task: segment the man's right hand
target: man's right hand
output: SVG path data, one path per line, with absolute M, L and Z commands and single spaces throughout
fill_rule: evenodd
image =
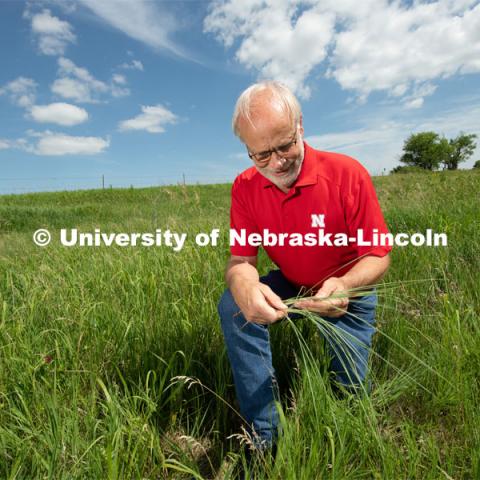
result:
M 279 296 L 273 292 L 269 286 L 260 282 L 250 282 L 236 288 L 232 285 L 232 293 L 238 306 L 239 306 L 247 321 L 260 324 L 271 324 L 286 316 L 287 311 L 287 307 Z
M 237 304 L 244 315 L 247 321 L 262 324 L 271 324 L 286 316 L 288 306 L 284 304 L 280 297 L 273 292 L 269 286 L 260 282 L 259 274 L 256 268 L 257 256 L 246 257 L 236 256 L 232 255 L 228 263 L 225 276 L 226 281 Z

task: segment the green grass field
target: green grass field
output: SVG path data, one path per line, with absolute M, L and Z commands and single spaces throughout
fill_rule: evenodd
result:
M 31 479 L 228 478 L 239 449 L 240 426 L 231 375 L 215 306 L 225 286 L 222 273 L 228 256 L 227 236 L 230 186 L 223 185 L 45 193 L 0 197 L 0 479 Z M 381 293 L 372 370 L 374 388 L 371 398 L 337 400 L 329 386 L 323 342 L 313 325 L 298 320 L 296 331 L 285 321 L 271 328 L 275 363 L 282 392 L 283 432 L 276 464 L 265 463 L 257 478 L 296 479 L 480 479 L 480 172 L 464 171 L 421 175 L 415 174 L 375 178 L 375 186 L 391 232 L 421 232 L 428 228 L 449 234 L 447 248 L 411 247 L 393 249 L 391 269 L 383 282 L 393 282 L 394 288 Z M 145 232 L 168 229 L 189 234 L 185 248 L 177 254 L 167 247 L 63 247 L 56 239 L 46 248 L 35 247 L 31 235 L 39 228 L 49 228 L 55 238 L 60 228 L 74 228 L 84 231 Z M 220 227 L 223 237 L 218 247 L 197 247 L 192 240 L 195 234 Z M 300 330 L 312 356 L 300 347 L 295 332 Z M 271 264 L 261 255 L 260 272 L 265 273 Z

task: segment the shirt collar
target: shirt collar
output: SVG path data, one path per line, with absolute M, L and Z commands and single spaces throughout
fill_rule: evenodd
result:
M 304 157 L 299 175 L 297 179 L 293 185 L 293 187 L 301 187 L 310 185 L 317 184 L 318 180 L 317 172 L 315 166 L 316 163 L 315 154 L 312 148 L 304 141 Z M 261 180 L 261 184 L 262 188 L 271 187 L 275 185 L 268 179 L 259 173 Z

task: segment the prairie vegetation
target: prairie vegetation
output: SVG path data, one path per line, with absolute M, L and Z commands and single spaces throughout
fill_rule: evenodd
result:
M 215 306 L 224 288 L 223 271 L 228 255 L 229 185 L 197 186 L 45 193 L 0 197 L 0 478 L 38 478 L 227 478 L 239 449 L 240 422 L 231 377 Z M 379 198 L 391 232 L 423 232 L 428 228 L 448 234 L 448 248 L 413 247 L 394 248 L 392 266 L 385 280 L 394 287 L 379 289 L 378 328 L 372 367 L 373 392 L 370 398 L 336 398 L 330 387 L 323 341 L 314 325 L 309 321 L 281 322 L 271 328 L 275 363 L 282 394 L 282 436 L 275 465 L 265 464 L 258 478 L 299 479 L 471 479 L 480 477 L 480 321 L 480 170 L 391 176 L 374 179 Z M 99 227 L 104 232 L 149 232 L 159 228 L 188 233 L 186 245 L 178 254 L 165 247 L 62 247 L 55 237 L 61 227 L 90 232 Z M 192 240 L 195 234 L 220 227 L 223 239 L 217 247 L 197 247 Z M 31 235 L 39 228 L 48 228 L 55 239 L 45 249 L 34 246 Z M 266 273 L 271 266 L 262 254 L 259 271 Z

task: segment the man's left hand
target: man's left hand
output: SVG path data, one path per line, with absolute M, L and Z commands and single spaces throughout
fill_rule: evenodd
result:
M 341 278 L 331 277 L 325 281 L 314 297 L 307 300 L 300 300 L 293 305 L 297 308 L 306 309 L 324 316 L 331 317 L 339 317 L 345 314 L 348 306 L 349 300 L 346 293 L 347 287 L 345 283 Z M 336 298 L 335 293 L 342 294 L 346 294 Z M 333 294 L 334 298 L 328 298 Z

